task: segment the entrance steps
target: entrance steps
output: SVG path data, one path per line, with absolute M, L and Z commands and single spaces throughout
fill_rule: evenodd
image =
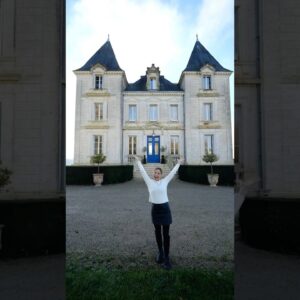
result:
M 170 170 L 169 166 L 167 164 L 153 163 L 146 163 L 148 164 L 143 164 L 143 166 L 149 177 L 153 179 L 154 170 L 158 167 L 162 169 L 163 172 L 162 177 L 163 178 L 169 174 Z M 142 179 L 142 176 L 137 166 L 135 164 L 134 167 L 133 177 L 138 179 Z

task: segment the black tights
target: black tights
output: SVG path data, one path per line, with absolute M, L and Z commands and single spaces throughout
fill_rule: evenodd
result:
M 170 244 L 170 240 L 169 231 L 170 225 L 158 225 L 154 224 L 155 230 L 155 235 L 158 248 L 161 253 L 164 247 L 164 253 L 167 258 L 169 254 Z M 162 240 L 162 236 L 161 227 L 163 230 L 163 238 Z

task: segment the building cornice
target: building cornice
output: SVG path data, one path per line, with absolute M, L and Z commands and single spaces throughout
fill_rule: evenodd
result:
M 221 95 L 215 90 L 203 90 L 201 88 L 197 94 L 197 97 L 218 97 Z
M 184 125 L 180 123 L 174 124 L 169 124 L 157 122 L 156 122 L 136 123 L 126 122 L 123 128 L 125 130 L 169 130 L 184 130 Z
M 126 76 L 124 71 L 105 71 L 104 74 L 107 75 L 105 74 L 112 75 L 122 75 Z M 90 75 L 94 74 L 94 72 L 88 71 L 79 71 L 73 70 L 73 73 L 77 75 Z
M 108 97 L 112 95 L 108 92 L 108 90 L 107 89 L 91 89 L 89 90 L 82 96 L 87 97 Z
M 222 128 L 222 127 L 218 121 L 200 121 L 200 123 L 197 128 L 200 129 L 218 129 Z
M 12 82 L 19 81 L 21 79 L 21 75 L 20 74 L 16 74 L 10 73 L 12 74 L 0 74 L 0 82 Z
M 97 121 L 91 121 L 86 125 L 84 125 L 79 128 L 84 129 L 109 129 L 110 127 L 107 123 L 107 122 L 104 123 L 100 121 L 101 122 Z
M 127 91 L 122 93 L 124 94 L 122 95 L 127 96 L 183 96 L 184 94 L 184 92 L 182 91 L 177 92 L 175 91 L 134 91 L 136 92 L 131 91 Z

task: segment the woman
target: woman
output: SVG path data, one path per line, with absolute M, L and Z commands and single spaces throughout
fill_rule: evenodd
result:
M 162 169 L 158 167 L 154 171 L 154 180 L 149 177 L 139 159 L 136 155 L 135 157 L 136 161 L 137 161 L 137 165 L 148 188 L 149 194 L 149 200 L 152 204 L 152 209 L 151 211 L 152 219 L 155 229 L 155 235 L 158 248 L 159 251 L 156 260 L 157 263 L 162 264 L 165 269 L 171 269 L 171 265 L 169 257 L 170 240 L 169 231 L 170 225 L 172 222 L 172 217 L 168 201 L 169 202 L 167 194 L 167 188 L 168 184 L 172 179 L 176 173 L 179 168 L 180 164 L 183 160 L 178 160 L 177 163 L 170 173 L 164 178 L 161 178 L 162 174 Z

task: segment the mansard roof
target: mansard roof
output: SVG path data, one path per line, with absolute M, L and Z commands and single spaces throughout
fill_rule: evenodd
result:
M 103 65 L 106 69 L 108 71 L 123 71 L 119 66 L 112 47 L 110 41 L 108 40 L 88 61 L 80 68 L 75 71 L 89 71 L 94 65 L 99 64 Z
M 171 82 L 164 78 L 164 76 L 159 76 L 159 90 L 157 91 L 182 91 L 182 90 L 178 84 L 171 83 Z M 133 83 L 129 83 L 125 91 L 148 91 L 146 84 L 147 82 L 147 76 L 145 75 L 146 76 L 141 76 L 141 78 L 135 82 Z
M 224 68 L 209 52 L 201 43 L 197 40 L 191 54 L 190 58 L 186 67 L 183 71 L 198 71 L 204 66 L 208 64 L 212 66 L 217 71 L 228 72 L 232 72 L 229 70 Z

